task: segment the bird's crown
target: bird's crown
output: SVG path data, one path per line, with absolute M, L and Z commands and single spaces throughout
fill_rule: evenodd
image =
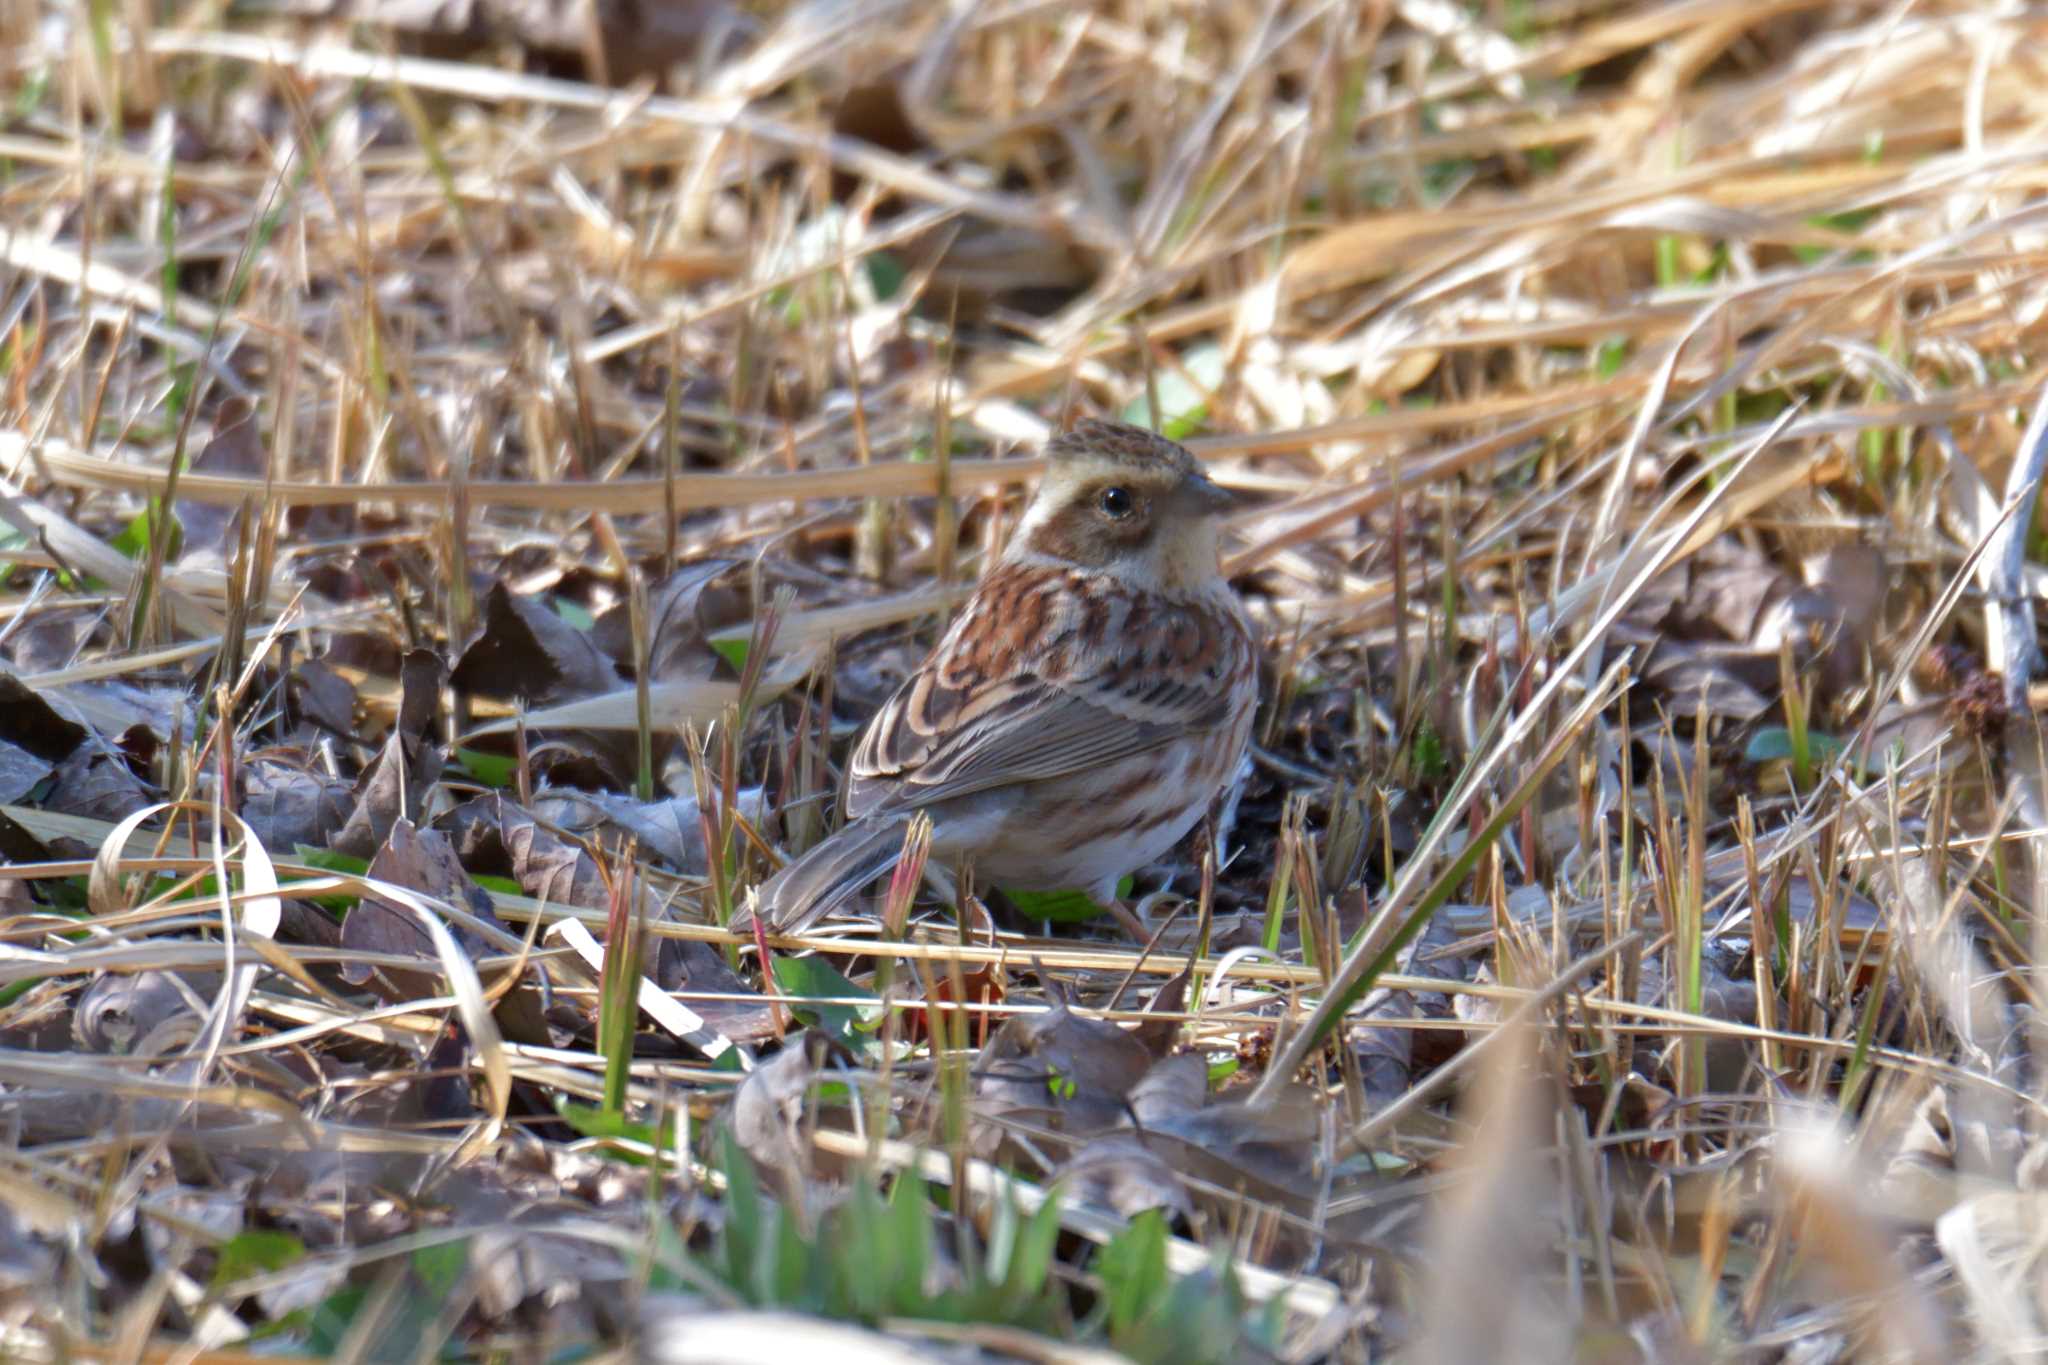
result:
M 1057 463 L 1078 460 L 1109 463 L 1140 471 L 1170 472 L 1184 477 L 1201 475 L 1201 465 L 1186 448 L 1152 431 L 1124 423 L 1094 418 L 1084 418 L 1068 431 L 1052 438 L 1044 448 L 1045 457 Z

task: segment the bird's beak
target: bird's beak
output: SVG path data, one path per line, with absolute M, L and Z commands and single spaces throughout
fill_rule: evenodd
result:
M 1244 500 L 1237 491 L 1225 488 L 1215 482 L 1204 473 L 1190 478 L 1184 487 L 1184 491 L 1196 508 L 1207 514 L 1222 514 L 1236 510 L 1245 505 Z

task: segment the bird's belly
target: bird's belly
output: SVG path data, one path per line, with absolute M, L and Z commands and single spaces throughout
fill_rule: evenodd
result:
M 935 844 L 954 856 L 972 856 L 977 882 L 1019 890 L 1084 889 L 1107 895 L 1122 876 L 1163 857 L 1199 822 L 1222 782 L 1207 754 L 1168 751 L 1142 755 L 1142 760 L 1003 790 L 1000 811 L 959 812 L 968 818 L 936 821 Z

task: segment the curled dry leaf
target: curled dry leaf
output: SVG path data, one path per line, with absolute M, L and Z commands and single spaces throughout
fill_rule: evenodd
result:
M 732 1101 L 730 1119 L 735 1142 L 779 1183 L 786 1197 L 802 1190 L 811 1165 L 809 1147 L 800 1134 L 805 1102 L 826 1043 L 815 1031 L 807 1031 L 767 1062 L 756 1068 L 740 1085 Z
M 470 1269 L 475 1278 L 478 1309 L 488 1321 L 527 1325 L 536 1317 L 545 1322 L 555 1339 L 587 1338 L 598 1330 L 616 1331 L 622 1324 L 612 1320 L 622 1299 L 630 1267 L 619 1250 L 564 1229 L 553 1230 L 546 1210 L 523 1211 L 512 1226 L 489 1227 L 477 1233 L 470 1243 Z
M 623 680 L 590 637 L 534 596 L 514 594 L 503 582 L 494 582 L 485 597 L 480 632 L 462 653 L 450 675 L 450 685 L 464 693 L 540 705 L 607 692 L 618 687 Z
M 431 733 L 445 671 L 440 657 L 429 650 L 413 650 L 403 660 L 401 697 L 398 719 L 382 750 L 356 783 L 356 804 L 333 846 L 336 851 L 353 857 L 372 858 L 383 845 L 400 819 L 418 821 L 440 773 L 444 758 Z
M 42 803 L 45 809 L 111 823 L 119 821 L 154 804 L 160 797 L 131 768 L 125 755 L 95 738 L 82 745 L 56 767 L 49 792 Z
M 523 893 L 549 904 L 601 909 L 609 904 L 609 890 L 601 870 L 585 846 L 564 838 L 523 808 L 498 793 L 472 800 L 450 812 L 445 821 L 464 867 L 476 874 L 509 876 L 518 882 Z
M 252 404 L 237 395 L 224 399 L 214 418 L 212 435 L 190 467 L 196 474 L 262 477 L 268 464 L 267 452 L 258 428 Z M 223 562 L 233 556 L 240 534 L 241 507 L 181 499 L 174 504 L 175 515 L 182 532 L 181 563 Z
M 351 784 L 330 777 L 316 767 L 274 756 L 245 761 L 238 769 L 242 790 L 239 806 L 243 816 L 266 847 L 289 849 L 300 846 L 324 848 L 344 826 L 354 805 Z
M 355 687 L 321 659 L 304 659 L 294 666 L 286 684 L 286 695 L 293 719 L 306 724 L 327 735 L 352 741 L 358 733 L 358 699 Z
M 1041 1061 L 1049 1070 L 1081 1092 L 1123 1100 L 1151 1068 L 1152 1056 L 1137 1035 L 1115 1024 L 1078 1015 L 1063 1001 L 1057 1001 L 1043 1013 L 1014 1016 L 1011 1022 L 1022 1053 Z
M 1074 1197 L 1085 1203 L 1106 1208 L 1127 1219 L 1150 1209 L 1168 1209 L 1185 1217 L 1192 1216 L 1193 1207 L 1172 1166 L 1152 1150 L 1143 1136 L 1113 1133 L 1086 1142 L 1057 1170 L 1057 1178 L 1064 1182 Z
M 0 804 L 11 804 L 23 800 L 46 778 L 55 770 L 53 764 L 5 740 L 0 740 Z
M 738 1043 L 755 1043 L 774 1037 L 780 1028 L 776 1006 L 762 1000 L 753 985 L 734 971 L 714 945 L 702 941 L 662 937 L 655 961 L 648 965 L 658 985 L 688 1005 L 718 1035 Z
M 712 557 L 683 565 L 648 590 L 646 627 L 647 673 L 651 681 L 678 682 L 707 680 L 717 675 L 725 661 L 711 643 L 711 632 L 725 626 L 752 621 L 753 612 L 743 593 L 724 582 L 742 566 L 736 558 Z M 620 603 L 599 616 L 591 631 L 591 642 L 609 658 L 623 676 L 634 676 L 639 672 L 627 603 Z
M 1187 1052 L 1159 1059 L 1129 1093 L 1130 1119 L 1140 1130 L 1156 1128 L 1182 1120 L 1204 1108 L 1208 1101 L 1208 1064 L 1199 1053 Z
M 603 844 L 619 845 L 632 841 L 643 856 L 654 857 L 679 872 L 701 876 L 707 866 L 703 824 L 695 795 L 685 795 L 644 803 L 619 794 L 559 788 L 537 795 L 533 814 L 572 835 Z M 765 789 L 755 785 L 736 792 L 734 806 L 741 818 L 758 826 L 767 813 Z
M 134 973 L 105 973 L 94 978 L 76 999 L 72 1023 L 74 1036 L 81 1045 L 95 1052 L 160 1056 L 166 1049 L 160 1030 L 176 1021 L 187 1020 L 193 1037 L 206 1006 L 204 997 L 218 990 L 220 973 L 202 972 L 186 976 L 168 971 L 148 970 Z
M 409 820 L 399 820 L 365 874 L 374 882 L 414 891 L 466 910 L 472 918 L 503 937 L 497 942 L 488 942 L 472 926 L 456 920 L 445 932 L 450 946 L 471 959 L 504 948 L 509 935 L 495 914 L 490 897 L 468 877 L 447 838 L 435 830 L 417 830 Z M 348 913 L 342 924 L 342 947 L 360 952 L 421 958 L 421 971 L 353 963 L 343 966 L 343 977 L 359 984 L 368 982 L 391 1002 L 432 997 L 446 966 L 437 936 L 415 908 L 372 890 Z M 538 993 L 523 981 L 500 997 L 493 1012 L 506 1035 L 527 1044 L 552 1045 Z
M 52 765 L 69 756 L 87 737 L 87 728 L 59 713 L 40 690 L 32 688 L 10 673 L 0 672 L 0 740 Z

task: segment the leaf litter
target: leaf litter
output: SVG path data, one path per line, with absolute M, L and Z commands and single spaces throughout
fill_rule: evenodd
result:
M 1261 7 L 585 6 L 474 2 L 194 10 L 18 5 L 0 13 L 0 546 L 0 1323 L 11 1354 L 293 1351 L 383 1358 L 632 1349 L 672 1360 L 782 1358 L 801 1331 L 883 1359 L 2012 1358 L 2048 1331 L 2037 1279 L 2041 757 L 2034 647 L 2044 430 L 2035 19 L 1974 6 Z M 1071 899 L 1048 907 L 936 864 L 801 939 L 730 932 L 753 887 L 831 829 L 845 750 L 1013 530 L 1038 440 L 1084 413 L 1155 422 L 1248 495 L 1225 553 L 1265 644 L 1254 751 L 1214 826 L 1129 886 L 1123 918 Z

